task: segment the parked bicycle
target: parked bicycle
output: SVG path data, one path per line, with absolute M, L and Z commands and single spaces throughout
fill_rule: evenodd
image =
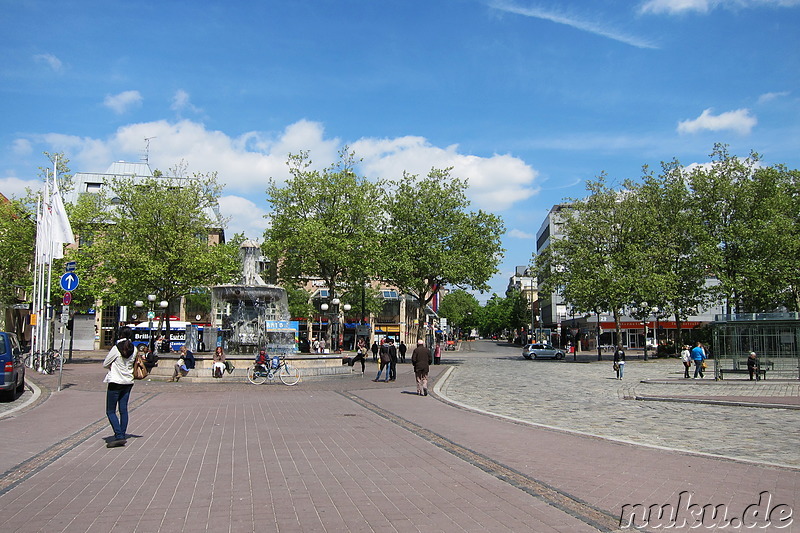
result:
M 63 358 L 58 350 L 51 349 L 43 353 L 37 352 L 27 354 L 24 359 L 24 363 L 27 367 L 46 374 L 51 374 L 58 371 L 63 363 Z
M 285 356 L 278 357 L 276 356 L 269 360 L 264 364 L 255 364 L 247 368 L 247 377 L 250 382 L 254 384 L 264 384 L 267 380 L 272 381 L 277 376 L 283 384 L 291 386 L 297 384 L 300 378 L 299 369 L 288 363 Z

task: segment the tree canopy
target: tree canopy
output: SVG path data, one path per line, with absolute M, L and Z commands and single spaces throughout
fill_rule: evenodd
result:
M 334 295 L 344 291 L 345 287 L 355 285 L 376 274 L 374 261 L 378 240 L 378 230 L 383 192 L 379 183 L 374 183 L 355 173 L 354 155 L 345 149 L 340 152 L 340 160 L 322 171 L 314 170 L 308 152 L 291 155 L 288 162 L 290 177 L 284 184 L 271 179 L 267 191 L 267 200 L 272 208 L 267 217 L 271 223 L 264 235 L 265 241 L 261 249 L 277 266 L 279 280 L 285 284 L 309 277 L 316 277 L 324 280 Z
M 392 194 L 387 201 L 386 215 L 381 238 L 381 255 L 389 260 L 382 265 L 382 279 L 416 299 L 420 314 L 442 286 L 488 290 L 488 279 L 495 273 L 502 254 L 501 237 L 505 228 L 500 217 L 480 210 L 476 212 L 468 211 L 469 203 L 465 194 L 467 182 L 450 176 L 450 169 L 434 169 L 424 178 L 404 173 L 402 179 L 392 182 Z
M 354 309 L 360 309 L 361 288 L 369 280 L 380 280 L 415 298 L 420 314 L 442 286 L 488 289 L 487 280 L 495 273 L 502 251 L 499 240 L 504 230 L 501 218 L 488 213 L 468 211 L 469 203 L 465 196 L 466 182 L 450 176 L 450 170 L 433 170 L 424 178 L 404 173 L 400 179 L 371 181 L 355 172 L 355 157 L 344 149 L 338 162 L 322 171 L 313 170 L 308 152 L 289 157 L 290 178 L 283 184 L 271 179 L 267 193 L 272 210 L 268 217 L 271 226 L 265 231 L 264 253 L 278 265 L 278 277 L 284 283 L 313 278 L 324 279 L 329 290 L 350 303 Z
M 664 163 L 658 177 L 645 168 L 641 182 L 624 181 L 618 190 L 608 186 L 604 175 L 587 185 L 588 196 L 571 202 L 564 212 L 561 237 L 553 239 L 547 248 L 533 258 L 542 292 L 558 292 L 580 312 L 612 312 L 619 322 L 619 313 L 650 315 L 654 306 L 662 317 L 674 314 L 678 323 L 697 311 L 702 304 L 720 302 L 731 312 L 758 312 L 785 309 L 800 311 L 798 266 L 800 206 L 797 173 L 780 165 L 764 166 L 756 153 L 743 160 L 728 153 L 725 145 L 716 145 L 709 164 L 685 168 L 676 161 Z M 718 283 L 706 284 L 708 276 L 716 276 Z
M 189 294 L 195 288 L 234 281 L 240 272 L 237 242 L 214 244 L 209 242 L 210 231 L 222 223 L 215 214 L 220 190 L 215 174 L 198 175 L 188 178 L 153 177 L 144 179 L 113 178 L 98 195 L 82 195 L 72 211 L 73 228 L 79 239 L 80 247 L 76 250 L 69 250 L 67 258 L 77 260 L 82 273 L 82 282 L 89 290 L 83 292 L 112 303 L 129 304 L 149 294 L 156 294 L 159 300 L 169 300 Z

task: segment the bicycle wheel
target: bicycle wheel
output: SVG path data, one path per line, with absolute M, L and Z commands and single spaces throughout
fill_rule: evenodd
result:
M 294 385 L 299 382 L 300 377 L 299 370 L 295 367 L 285 362 L 281 367 L 279 371 L 279 377 L 282 382 L 286 385 Z
M 247 377 L 250 382 L 254 384 L 263 384 L 266 380 L 266 375 L 262 370 L 258 369 L 254 366 L 247 367 Z

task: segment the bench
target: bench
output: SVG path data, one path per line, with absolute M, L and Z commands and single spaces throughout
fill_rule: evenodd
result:
M 720 380 L 724 380 L 724 374 L 744 374 L 749 375 L 749 371 L 745 368 L 735 368 L 731 369 L 719 369 L 719 376 Z M 762 379 L 766 380 L 766 374 L 767 370 L 764 368 L 759 368 L 756 372 L 756 379 Z

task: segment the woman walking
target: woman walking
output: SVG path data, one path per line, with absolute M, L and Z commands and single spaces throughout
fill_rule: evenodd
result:
M 110 448 L 126 445 L 126 434 L 128 423 L 128 402 L 133 383 L 133 366 L 135 359 L 134 355 L 135 351 L 131 338 L 133 337 L 131 328 L 125 326 L 119 329 L 119 339 L 109 352 L 104 361 L 103 367 L 109 371 L 103 381 L 108 384 L 106 402 L 106 413 L 114 434 L 113 440 L 109 440 L 106 445 Z
M 622 380 L 624 375 L 625 359 L 625 353 L 621 345 L 618 345 L 613 358 L 614 367 L 616 374 L 616 379 Z

